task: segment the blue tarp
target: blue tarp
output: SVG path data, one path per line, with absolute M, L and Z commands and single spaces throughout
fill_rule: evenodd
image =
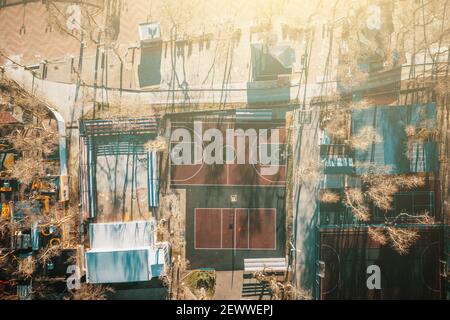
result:
M 155 243 L 154 235 L 155 231 L 155 220 L 150 220 L 148 221 L 136 221 L 124 223 L 125 222 L 99 223 L 93 223 L 89 225 L 90 239 L 90 245 L 92 249 L 117 249 L 141 247 L 153 246 Z
M 163 273 L 167 260 L 165 256 L 166 252 L 161 248 L 139 248 L 115 250 L 91 250 L 86 253 L 87 278 L 89 283 L 120 283 L 133 282 L 148 281 L 153 278 L 158 277 Z
M 142 249 L 136 249 L 105 251 L 90 251 L 86 253 L 87 278 L 89 283 L 117 283 L 130 282 L 147 281 L 151 279 L 149 267 L 149 256 L 150 252 L 148 248 L 144 248 Z
M 122 283 L 129 282 L 148 281 L 155 277 L 159 277 L 163 272 L 166 264 L 169 263 L 169 249 L 167 245 L 165 246 L 155 243 L 155 220 L 144 221 L 101 223 L 90 224 L 90 238 L 91 250 L 86 252 L 86 265 L 88 282 L 93 283 Z
M 383 142 L 374 144 L 366 150 L 355 149 L 355 161 L 361 163 L 374 163 L 381 166 L 386 166 L 390 168 L 388 173 L 395 174 L 417 172 L 430 172 L 438 170 L 438 160 L 437 143 L 434 141 L 425 141 L 420 148 L 420 152 L 416 152 L 416 157 L 420 157 L 421 166 L 413 165 L 418 159 L 409 159 L 406 152 L 408 139 L 405 130 L 407 126 L 411 125 L 417 129 L 432 129 L 436 127 L 436 108 L 434 103 L 424 105 L 394 106 L 379 106 L 353 111 L 352 116 L 352 134 L 356 134 L 363 128 L 368 126 L 373 127 L 376 131 L 383 139 Z M 365 168 L 357 167 L 356 174 L 364 174 Z

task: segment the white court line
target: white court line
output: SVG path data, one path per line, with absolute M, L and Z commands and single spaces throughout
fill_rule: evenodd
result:
M 234 228 L 234 240 L 235 238 L 234 248 L 223 248 L 223 209 L 233 209 L 231 208 L 194 208 L 194 250 L 236 250 L 259 251 L 264 250 L 269 251 L 273 251 L 277 249 L 277 236 L 276 232 L 277 216 L 277 208 L 234 208 L 234 222 L 235 220 Z M 221 248 L 201 248 L 197 247 L 196 238 L 196 231 L 197 233 L 196 224 L 197 209 L 202 210 L 221 210 Z M 267 210 L 272 211 L 274 219 L 274 248 L 250 248 L 250 242 L 249 244 L 250 234 L 250 210 Z M 236 248 L 236 210 L 247 210 L 248 214 L 248 248 Z

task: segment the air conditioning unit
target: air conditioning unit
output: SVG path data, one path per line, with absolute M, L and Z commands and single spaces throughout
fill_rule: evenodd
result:
M 160 23 L 158 22 L 152 22 L 148 23 L 144 23 L 139 25 L 139 33 L 141 44 L 141 45 L 146 46 L 150 45 L 156 42 L 160 43 L 161 39 L 161 32 Z

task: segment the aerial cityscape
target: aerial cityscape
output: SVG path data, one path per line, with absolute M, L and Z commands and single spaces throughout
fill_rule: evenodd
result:
M 450 300 L 450 0 L 15 0 L 0 0 L 0 300 Z M 274 313 L 269 304 L 257 312 Z

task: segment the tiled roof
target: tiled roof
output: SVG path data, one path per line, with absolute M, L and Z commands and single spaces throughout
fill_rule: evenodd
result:
M 0 125 L 12 124 L 16 124 L 21 122 L 19 121 L 8 112 L 0 112 Z

